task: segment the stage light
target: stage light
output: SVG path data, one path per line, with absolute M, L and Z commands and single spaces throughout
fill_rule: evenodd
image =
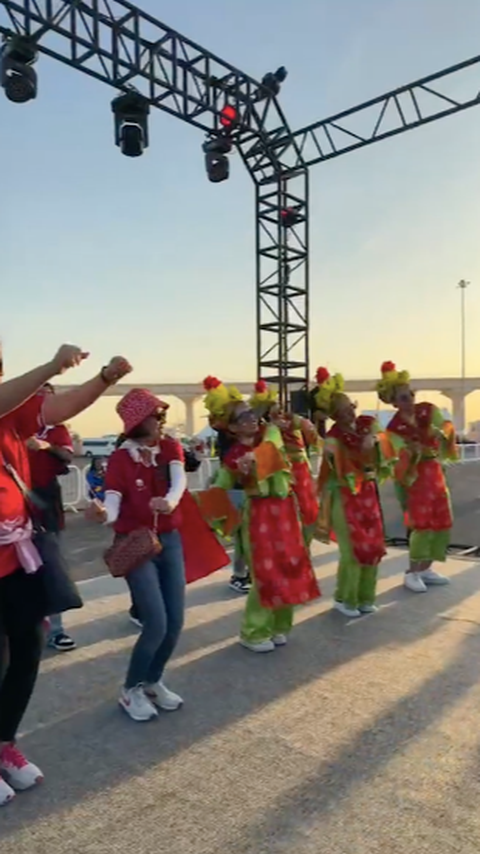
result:
M 148 118 L 150 107 L 148 100 L 138 92 L 132 91 L 119 96 L 112 101 L 111 106 L 114 114 L 115 130 L 115 143 L 124 155 L 130 157 L 139 157 L 149 145 Z
M 231 140 L 228 136 L 216 136 L 218 137 L 209 138 L 203 143 L 202 149 L 205 155 L 205 165 L 209 181 L 215 183 L 219 183 L 228 179 L 229 175 L 229 161 L 226 155 L 231 151 L 233 144 Z
M 274 72 L 269 72 L 262 78 L 261 85 L 258 91 L 257 89 L 256 96 L 257 101 L 262 100 L 268 97 L 277 96 L 280 91 L 281 85 L 285 80 L 288 74 L 287 70 L 283 65 Z
M 237 126 L 239 122 L 239 118 L 237 110 L 235 107 L 227 103 L 223 108 L 220 113 L 220 123 L 225 130 L 225 131 L 232 132 Z
M 291 228 L 297 224 L 303 221 L 304 218 L 301 213 L 299 209 L 294 207 L 290 207 L 280 210 L 280 218 L 282 226 L 287 229 Z
M 11 101 L 17 103 L 25 103 L 36 98 L 37 92 L 37 76 L 35 71 L 32 67 L 37 58 L 38 53 L 35 43 L 24 37 L 8 36 L 0 49 L 0 84 L 4 90 L 7 98 Z

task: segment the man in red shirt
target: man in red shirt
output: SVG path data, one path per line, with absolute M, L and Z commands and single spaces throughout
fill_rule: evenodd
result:
M 58 479 L 60 475 L 68 473 L 68 466 L 73 458 L 73 445 L 68 429 L 62 424 L 51 427 L 46 427 L 27 440 L 32 485 L 34 492 L 44 505 L 41 515 L 43 528 L 58 537 L 65 526 L 65 517 L 61 487 Z M 47 643 L 52 648 L 60 652 L 75 650 L 75 641 L 65 632 L 61 615 L 50 615 L 49 620 L 49 627 Z M 47 382 L 42 389 L 43 394 L 54 394 L 54 387 Z
M 31 697 L 36 680 L 42 651 L 42 622 L 45 617 L 41 576 L 38 572 L 40 557 L 32 542 L 32 527 L 26 500 L 9 471 L 14 470 L 27 487 L 31 486 L 29 463 L 25 442 L 47 425 L 55 425 L 71 419 L 96 401 L 109 387 L 131 371 L 131 365 L 122 357 L 116 357 L 92 379 L 73 389 L 60 394 L 46 396 L 38 394 L 42 386 L 55 376 L 81 363 L 89 354 L 72 345 L 63 345 L 51 361 L 0 387 L 0 648 L 5 654 L 5 643 L 8 648 L 8 655 L 0 654 L 0 662 L 6 665 L 0 684 L 0 806 L 10 801 L 18 790 L 28 789 L 44 778 L 41 771 L 24 757 L 15 744 L 16 734 Z M 3 363 L 0 352 L 0 380 L 3 376 Z

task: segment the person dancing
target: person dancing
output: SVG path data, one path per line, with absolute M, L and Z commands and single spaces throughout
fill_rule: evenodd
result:
M 280 406 L 276 392 L 269 388 L 265 381 L 261 380 L 255 384 L 254 392 L 250 398 L 249 403 L 259 418 L 276 425 L 281 431 L 288 460 L 291 464 L 292 476 L 292 490 L 297 500 L 306 544 L 310 545 L 312 540 L 319 509 L 318 500 L 312 474 L 308 453 L 309 449 L 319 450 L 321 446 L 321 440 L 315 427 L 308 419 L 296 414 L 284 412 Z
M 68 391 L 46 396 L 41 392 L 42 387 L 54 377 L 82 363 L 89 354 L 74 345 L 62 345 L 52 360 L 17 378 L 0 385 L 0 667 L 0 746 L 0 807 L 12 800 L 16 791 L 26 790 L 44 779 L 41 770 L 23 755 L 16 742 L 17 733 L 35 687 L 43 646 L 42 622 L 48 614 L 40 569 L 42 560 L 33 540 L 34 532 L 29 507 L 18 480 L 31 489 L 30 472 L 25 441 L 48 425 L 55 425 L 69 420 L 90 406 L 112 385 L 133 370 L 124 357 L 115 357 L 92 379 Z M 0 351 L 0 382 L 3 378 L 3 359 Z
M 211 415 L 224 421 L 237 440 L 225 456 L 214 485 L 229 491 L 236 482 L 241 482 L 245 492 L 245 501 L 242 511 L 242 538 L 252 580 L 241 628 L 240 643 L 254 653 L 268 653 L 285 644 L 293 623 L 293 606 L 306 603 L 318 597 L 320 593 L 303 536 L 292 488 L 292 475 L 281 433 L 277 425 L 269 424 L 260 431 L 257 416 L 236 389 L 228 389 L 216 378 L 210 377 L 203 383 L 207 393 L 204 403 Z
M 328 541 L 332 530 L 338 545 L 340 554 L 335 595 L 335 608 L 346 617 L 353 618 L 375 611 L 376 586 L 379 564 L 386 552 L 382 518 L 376 482 L 377 473 L 389 473 L 389 450 L 381 440 L 375 419 L 365 416 L 356 417 L 356 406 L 344 392 L 344 381 L 341 375 L 331 376 L 326 368 L 320 368 L 317 373 L 316 407 L 335 422 L 326 434 L 323 457 L 318 483 L 321 505 L 319 540 Z
M 138 617 L 141 632 L 132 652 L 124 685 L 118 703 L 133 721 L 144 722 L 159 716 L 157 710 L 176 711 L 183 703 L 182 698 L 166 686 L 163 680 L 164 670 L 176 647 L 183 626 L 185 606 L 185 584 L 199 579 L 229 564 L 229 558 L 204 521 L 195 501 L 187 489 L 183 449 L 177 441 L 163 434 L 167 404 L 145 389 L 133 388 L 118 402 L 117 411 L 123 422 L 123 441 L 109 458 L 105 481 L 105 504 L 95 501 L 87 508 L 86 515 L 89 520 L 113 525 L 115 532 L 114 548 L 125 537 L 146 528 L 156 536 L 159 553 L 141 557 L 138 565 L 128 572 L 126 579 Z
M 451 422 L 445 419 L 438 408 L 427 402 L 415 403 L 415 393 L 411 387 L 409 372 L 397 370 L 394 362 L 386 361 L 381 365 L 381 378 L 377 384 L 377 392 L 381 401 L 395 407 L 397 411 L 388 424 L 386 434 L 398 459 L 394 472 L 396 494 L 405 516 L 406 527 L 410 530 L 409 545 L 410 564 L 404 578 L 405 587 L 415 593 L 426 592 L 429 585 L 446 585 L 450 580 L 432 568 L 433 561 L 445 562 L 453 520 L 449 491 L 445 479 L 443 464 L 457 460 L 454 428 Z

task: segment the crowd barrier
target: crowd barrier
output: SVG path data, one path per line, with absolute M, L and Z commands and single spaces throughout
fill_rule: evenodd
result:
M 88 486 L 86 480 L 86 473 L 91 465 L 84 460 L 78 460 L 75 464 L 71 465 L 69 473 L 60 478 L 65 509 L 76 512 L 84 508 L 88 500 Z M 203 459 L 200 467 L 197 472 L 188 475 L 189 490 L 196 491 L 207 488 L 211 483 L 219 467 L 219 459 L 211 457 Z M 459 462 L 463 464 L 480 461 L 480 444 L 463 444 L 458 446 Z M 314 476 L 317 475 L 321 456 L 312 456 L 311 463 Z

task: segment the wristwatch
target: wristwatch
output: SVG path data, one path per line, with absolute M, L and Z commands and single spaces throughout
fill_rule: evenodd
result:
M 100 373 L 100 377 L 103 382 L 104 382 L 106 386 L 109 386 L 115 384 L 116 379 L 112 380 L 110 379 L 106 376 L 107 366 L 103 366 L 101 369 Z

